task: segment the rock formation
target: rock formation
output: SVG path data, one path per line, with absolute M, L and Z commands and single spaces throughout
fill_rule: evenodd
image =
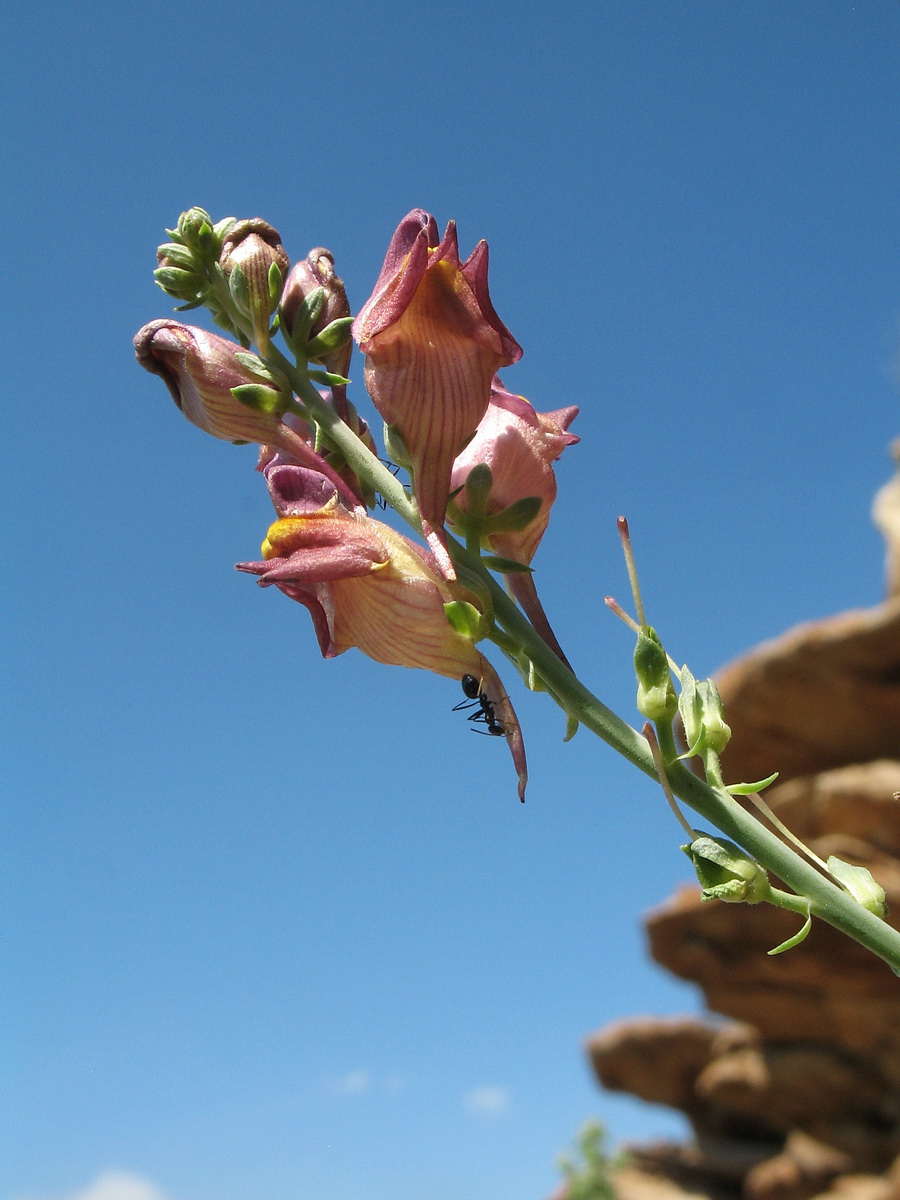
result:
M 883 962 L 820 921 L 806 941 L 786 954 L 769 958 L 766 951 L 797 931 L 797 916 L 771 907 L 701 903 L 697 887 L 685 887 L 646 919 L 651 953 L 664 968 L 701 986 L 708 1009 L 725 1020 L 631 1018 L 600 1031 L 587 1041 L 590 1059 L 601 1085 L 678 1109 L 689 1118 L 693 1140 L 630 1147 L 630 1162 L 614 1179 L 620 1200 L 682 1200 L 686 1197 L 758 1200 L 900 1200 L 900 981 Z M 888 599 L 880 606 L 804 625 L 756 649 L 721 672 L 717 679 L 734 735 L 723 758 L 726 779 L 757 779 L 779 770 L 779 782 L 765 794 L 776 814 L 823 859 L 831 854 L 867 866 L 886 891 L 893 924 L 900 922 L 900 476 L 877 496 L 873 515 L 888 541 Z

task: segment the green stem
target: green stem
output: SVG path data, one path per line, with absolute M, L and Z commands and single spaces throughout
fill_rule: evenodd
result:
M 819 873 L 732 798 L 724 796 L 686 769 L 679 761 L 667 763 L 667 773 L 673 793 L 772 872 L 799 895 L 809 900 L 810 911 L 880 956 L 900 975 L 900 934 Z M 550 650 L 492 576 L 483 571 L 493 598 L 497 619 L 526 653 L 562 708 L 651 778 L 658 777 L 647 740 L 597 699 Z M 451 542 L 454 558 L 471 570 L 479 570 L 479 564 L 460 546 Z
M 409 496 L 401 483 L 351 430 L 332 407 L 323 399 L 311 381 L 299 370 L 274 346 L 270 346 L 267 358 L 286 375 L 295 393 L 312 418 L 324 431 L 341 452 L 348 465 L 359 477 L 372 485 L 415 532 L 421 534 L 421 522 L 416 504 Z
M 779 907 L 789 910 L 804 916 L 808 915 L 809 905 L 805 898 L 775 888 L 771 888 L 769 902 L 775 904 Z
M 705 777 L 713 788 L 725 789 L 725 785 L 718 754 L 712 749 L 706 748 L 702 752 Z

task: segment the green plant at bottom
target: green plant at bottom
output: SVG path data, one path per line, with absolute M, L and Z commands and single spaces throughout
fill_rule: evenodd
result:
M 614 1200 L 615 1192 L 612 1181 L 612 1173 L 625 1164 L 626 1156 L 620 1152 L 610 1153 L 607 1148 L 607 1133 L 598 1120 L 590 1120 L 582 1128 L 576 1140 L 576 1156 L 560 1155 L 558 1165 L 563 1175 L 565 1200 Z

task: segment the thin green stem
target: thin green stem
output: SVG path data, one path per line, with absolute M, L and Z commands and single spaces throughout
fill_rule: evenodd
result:
M 659 782 L 671 810 L 676 819 L 693 843 L 695 832 L 685 818 L 676 801 L 669 784 L 664 755 L 652 724 L 648 721 L 644 726 L 642 732 L 649 745 L 656 769 Z
M 312 382 L 275 347 L 271 345 L 267 358 L 288 378 L 295 393 L 312 418 L 324 431 L 343 455 L 349 467 L 362 479 L 371 484 L 374 488 L 415 532 L 421 533 L 421 522 L 416 504 L 409 496 L 403 486 L 397 479 L 344 422 L 339 415 L 322 397 Z
M 823 871 L 828 872 L 827 864 L 784 824 L 767 803 L 759 795 L 751 794 L 747 797 L 755 807 L 759 810 L 787 841 L 791 843 L 802 853 L 819 867 Z
M 709 747 L 705 747 L 701 752 L 703 763 L 705 776 L 710 785 L 715 788 L 725 789 L 725 785 L 720 762 L 719 755 Z
M 789 910 L 807 917 L 809 910 L 809 902 L 803 897 L 788 893 L 780 889 L 772 888 L 770 894 L 770 902 L 775 904 L 779 907 Z
M 813 868 L 732 798 L 719 793 L 685 768 L 679 761 L 666 763 L 668 780 L 673 793 L 810 903 L 810 912 L 836 927 L 885 960 L 900 975 L 900 934 Z M 594 696 L 550 650 L 492 576 L 483 571 L 493 598 L 497 619 L 523 649 L 561 707 L 651 778 L 658 777 L 647 740 Z M 471 570 L 480 568 L 459 544 L 452 544 L 454 557 Z

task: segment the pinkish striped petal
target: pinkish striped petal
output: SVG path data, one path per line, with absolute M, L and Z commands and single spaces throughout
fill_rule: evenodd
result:
M 487 245 L 481 242 L 465 264 L 460 264 L 455 224 L 449 223 L 440 244 L 435 247 L 436 226 L 429 214 L 417 209 L 402 221 L 392 240 L 376 288 L 354 324 L 354 332 L 366 357 L 366 384 L 375 405 L 386 422 L 397 427 L 408 448 L 413 472 L 413 488 L 422 516 L 439 539 L 445 516 L 453 460 L 474 432 L 487 407 L 494 371 L 519 359 L 522 351 L 493 309 L 487 288 Z
M 187 419 L 212 436 L 226 440 L 267 443 L 278 441 L 280 420 L 277 415 L 258 411 L 245 405 L 231 394 L 231 388 L 257 382 L 236 358 L 242 347 L 205 330 L 167 319 L 150 322 L 139 331 L 134 340 L 136 358 L 146 370 L 161 376 L 175 401 Z

